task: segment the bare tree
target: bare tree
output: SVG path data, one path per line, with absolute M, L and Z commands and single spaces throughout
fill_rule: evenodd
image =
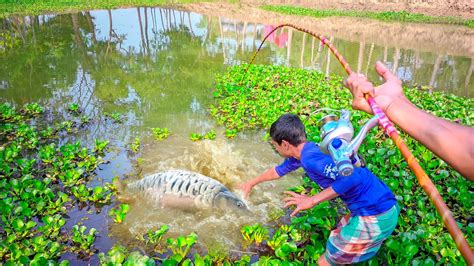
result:
M 221 39 L 222 45 L 222 49 L 224 61 L 225 63 L 226 59 L 225 43 L 223 29 L 222 24 L 222 20 L 220 16 L 219 17 L 219 24 Z
M 148 28 L 148 16 L 147 7 L 144 7 L 145 23 L 145 36 L 146 46 L 147 54 L 149 54 L 149 45 Z
M 175 28 L 178 28 L 177 19 L 176 20 L 175 10 L 172 10 L 173 17 L 174 21 L 174 24 Z
M 327 58 L 326 73 L 326 77 L 329 77 L 330 69 L 330 63 L 331 53 L 329 49 L 327 49 Z M 334 38 L 332 35 L 330 38 L 330 43 L 333 43 Z
M 88 24 L 91 29 L 92 36 L 92 40 L 95 45 L 97 42 L 97 40 L 95 30 L 95 25 L 93 21 L 93 19 L 90 13 L 90 11 L 86 11 L 85 14 L 87 21 Z
M 362 69 L 364 54 L 365 46 L 365 42 L 360 42 L 359 45 L 358 61 L 357 68 L 357 72 L 360 73 L 361 73 Z
M 369 67 L 369 66 L 371 63 L 371 61 L 373 53 L 374 47 L 374 43 L 371 43 L 371 44 L 368 57 L 367 62 L 365 73 L 365 75 L 367 75 Z
M 195 35 L 193 31 L 192 23 L 190 15 L 190 12 L 187 12 L 189 24 L 190 31 L 193 38 L 195 37 Z
M 247 27 L 247 22 L 244 22 L 244 25 L 242 31 L 242 36 L 241 49 L 243 55 L 245 48 L 245 42 Z
M 84 51 L 84 47 L 80 32 L 78 18 L 78 14 L 76 13 L 71 13 L 71 18 L 73 26 L 74 36 L 74 40 L 77 46 L 80 50 Z
M 288 36 L 287 53 L 287 62 L 290 63 L 291 48 L 292 44 L 293 29 L 292 28 L 288 28 Z
M 162 30 L 165 31 L 166 31 L 166 27 L 164 22 L 163 19 L 163 13 L 161 8 L 159 8 L 160 15 L 160 19 L 162 24 Z
M 431 78 L 429 84 L 430 87 L 433 88 L 434 88 L 436 80 L 436 76 L 438 75 L 439 68 L 442 61 L 443 56 L 438 54 L 434 64 L 432 73 Z
M 471 56 L 470 66 L 465 79 L 465 87 L 466 93 L 464 94 L 468 97 L 470 97 L 470 91 L 468 85 L 471 78 L 472 74 L 474 70 L 474 58 L 472 57 Z
M 301 52 L 300 61 L 301 68 L 304 68 L 304 56 L 305 46 L 307 34 L 305 33 L 303 33 L 302 44 Z
M 393 71 L 391 72 L 396 74 L 397 72 L 399 61 L 401 57 L 400 48 L 396 47 L 395 49 L 394 58 L 394 62 L 392 70 Z
M 146 44 L 143 29 L 141 17 L 140 7 L 137 7 L 137 11 L 139 26 L 141 38 L 142 43 L 143 53 L 146 54 Z
M 109 42 L 112 38 L 113 34 L 113 23 L 111 10 L 109 8 L 108 12 L 109 18 Z

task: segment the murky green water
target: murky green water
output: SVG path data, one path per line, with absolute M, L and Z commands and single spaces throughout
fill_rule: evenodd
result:
M 94 139 L 110 139 L 112 148 L 106 158 L 110 163 L 102 165 L 94 182 L 110 181 L 115 175 L 131 181 L 143 175 L 172 168 L 183 168 L 199 172 L 216 178 L 233 190 L 239 182 L 252 178 L 281 160 L 262 139 L 262 132 L 245 133 L 232 140 L 225 139 L 221 128 L 216 125 L 207 113 L 208 106 L 213 102 L 212 89 L 215 75 L 223 72 L 227 66 L 247 62 L 272 26 L 161 8 L 133 8 L 113 11 L 103 10 L 60 15 L 14 17 L 1 20 L 0 57 L 0 100 L 21 104 L 35 101 L 62 113 L 65 119 L 69 118 L 67 112 L 62 112 L 70 103 L 77 103 L 87 116 L 93 119 L 88 128 L 76 137 L 84 144 L 89 146 Z M 246 218 L 227 213 L 190 213 L 172 210 L 161 210 L 140 202 L 134 202 L 124 225 L 114 225 L 107 216 L 107 207 L 97 215 L 86 209 L 70 211 L 69 227 L 84 219 L 83 224 L 99 229 L 95 246 L 102 252 L 107 251 L 116 241 L 132 246 L 139 245 L 134 236 L 166 224 L 171 224 L 171 235 L 197 231 L 201 241 L 210 246 L 223 246 L 236 250 L 241 245 L 239 227 L 245 223 L 270 222 L 270 216 L 279 210 L 282 191 L 295 182 L 297 174 L 276 183 L 259 186 L 249 202 L 255 214 Z M 432 51 L 395 48 L 393 43 L 384 47 L 373 44 L 334 38 L 334 44 L 348 60 L 354 69 L 368 74 L 372 80 L 377 80 L 372 68 L 375 60 L 383 60 L 409 85 L 420 85 L 472 97 L 474 90 L 472 74 L 474 57 L 471 53 L 453 55 Z M 308 35 L 285 29 L 276 33 L 260 52 L 257 63 L 281 64 L 320 70 L 329 73 L 344 74 L 333 57 Z M 217 140 L 208 142 L 192 142 L 189 138 L 190 133 L 204 133 L 214 128 L 218 134 Z M 151 127 L 170 128 L 171 137 L 159 143 L 151 138 Z M 139 156 L 127 152 L 128 145 L 136 136 L 141 138 L 143 146 Z M 104 117 L 105 112 L 119 112 L 123 114 L 122 123 L 114 123 Z M 63 257 L 74 261 L 74 255 L 67 254 Z M 97 257 L 89 262 L 96 263 Z

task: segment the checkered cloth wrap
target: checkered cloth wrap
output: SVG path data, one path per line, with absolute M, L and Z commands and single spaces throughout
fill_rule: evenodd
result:
M 398 222 L 399 208 L 397 204 L 390 209 L 382 214 L 371 216 L 356 216 L 350 217 L 344 216 L 339 223 L 336 229 L 332 231 L 326 244 L 326 250 L 325 255 L 326 259 L 331 265 L 344 264 L 348 264 L 365 261 L 373 257 L 377 252 L 386 238 L 391 235 Z

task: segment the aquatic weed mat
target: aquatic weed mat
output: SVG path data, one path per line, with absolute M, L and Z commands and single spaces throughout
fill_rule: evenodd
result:
M 344 10 L 324 10 L 301 7 L 293 6 L 280 6 L 266 5 L 261 8 L 268 11 L 291 15 L 307 16 L 319 18 L 330 17 L 334 16 L 337 17 L 348 17 L 369 18 L 382 21 L 393 22 L 429 23 L 432 24 L 445 24 L 462 25 L 470 28 L 474 28 L 474 20 L 450 16 L 432 16 L 404 11 L 394 11 L 376 12 L 366 11 Z
M 268 65 L 251 65 L 246 73 L 247 65 L 230 67 L 226 73 L 216 77 L 216 84 L 213 93 L 216 98 L 216 104 L 210 107 L 210 112 L 217 122 L 225 126 L 228 131 L 265 130 L 282 114 L 289 112 L 300 115 L 307 129 L 309 140 L 319 141 L 317 122 L 322 115 L 313 111 L 319 108 L 346 109 L 351 110 L 351 96 L 348 90 L 342 86 L 343 77 L 335 76 L 326 77 L 324 73 L 296 68 Z M 397 228 L 393 235 L 388 239 L 376 258 L 381 262 L 402 263 L 414 261 L 434 266 L 435 261 L 446 263 L 462 264 L 464 261 L 434 208 L 392 140 L 379 129 L 372 129 L 362 144 L 359 151 L 367 162 L 367 167 L 386 183 L 396 195 L 401 208 L 401 214 Z M 436 186 L 471 245 L 473 244 L 473 207 L 472 194 L 474 190 L 474 184 L 461 176 L 433 153 L 405 134 L 402 137 Z M 427 92 L 412 88 L 404 88 L 405 94 L 416 105 L 422 109 L 442 118 L 472 127 L 474 116 L 472 112 L 474 100 L 440 92 Z M 359 111 L 352 111 L 351 119 L 356 133 L 359 129 L 371 116 Z
M 200 2 L 212 2 L 212 0 L 205 1 L 203 0 L 89 0 L 87 1 L 75 0 L 10 0 L 0 0 L 0 17 L 5 17 L 16 14 L 41 14 L 50 12 L 57 13 L 76 11 L 99 9 L 108 9 L 134 7 L 155 6 L 171 5 Z
M 57 262 L 62 254 L 69 252 L 83 258 L 91 257 L 97 250 L 94 246 L 97 233 L 96 228 L 88 228 L 83 224 L 84 220 L 73 220 L 68 215 L 74 209 L 94 210 L 99 214 L 105 205 L 110 205 L 115 191 L 110 183 L 98 182 L 95 171 L 99 165 L 104 163 L 104 151 L 110 141 L 94 140 L 89 148 L 77 141 L 64 141 L 81 130 L 86 130 L 87 126 L 91 122 L 89 118 L 79 116 L 79 112 L 71 104 L 70 117 L 66 121 L 56 120 L 59 115 L 46 110 L 35 102 L 16 107 L 4 102 L 0 107 L 0 211 L 1 215 L 0 228 L 0 260 L 8 265 L 29 264 L 46 264 Z M 68 264 L 68 260 L 62 260 L 60 264 Z

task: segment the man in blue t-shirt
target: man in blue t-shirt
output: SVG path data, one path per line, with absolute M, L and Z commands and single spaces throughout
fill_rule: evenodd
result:
M 350 216 L 346 215 L 340 222 L 336 229 L 332 231 L 326 244 L 326 253 L 317 260 L 319 265 L 349 264 L 368 260 L 376 254 L 384 240 L 392 233 L 396 226 L 398 220 L 399 210 L 395 197 L 388 187 L 366 168 L 355 168 L 353 174 L 349 176 L 339 176 L 335 164 L 330 156 L 321 152 L 319 146 L 315 143 L 307 141 L 304 125 L 297 115 L 285 114 L 272 124 L 270 130 L 271 141 L 278 153 L 286 158 L 283 163 L 273 168 L 269 169 L 259 176 L 240 185 L 246 199 L 252 188 L 256 185 L 263 182 L 277 179 L 290 172 L 302 167 L 310 178 L 322 188 L 321 192 L 313 196 L 302 195 L 292 192 L 285 192 L 291 196 L 284 199 L 286 207 L 294 205 L 297 206 L 290 216 L 296 215 L 300 211 L 311 208 L 322 202 L 340 197 L 350 210 Z

